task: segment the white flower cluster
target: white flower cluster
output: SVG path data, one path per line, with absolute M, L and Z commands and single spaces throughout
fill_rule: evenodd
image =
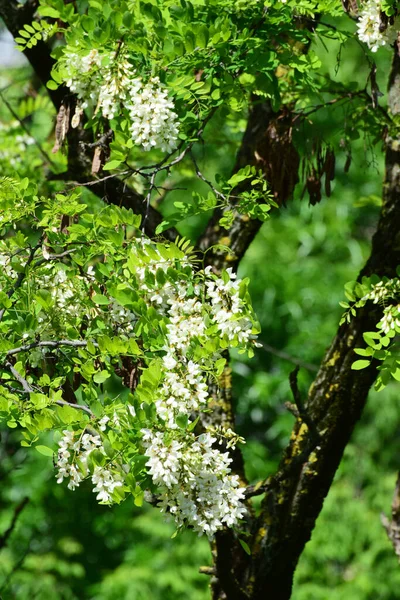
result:
M 82 480 L 86 477 L 88 457 L 96 449 L 103 453 L 101 437 L 97 434 L 93 435 L 86 433 L 76 438 L 74 431 L 64 430 L 63 436 L 59 442 L 58 458 L 56 464 L 58 468 L 57 483 L 62 483 L 64 479 L 69 479 L 68 488 L 72 490 L 79 486 Z M 96 498 L 99 502 L 108 503 L 112 502 L 112 495 L 116 487 L 121 487 L 123 484 L 121 475 L 116 470 L 112 470 L 110 466 L 102 467 L 97 465 L 94 469 L 92 477 L 92 482 L 94 486 L 93 491 L 97 494 Z M 103 417 L 103 424 L 106 423 Z
M 114 328 L 124 336 L 128 337 L 134 333 L 134 326 L 137 319 L 136 315 L 133 312 L 114 301 L 109 308 L 109 314 L 108 316 L 112 324 L 113 329 Z
M 121 475 L 117 472 L 112 472 L 104 467 L 96 466 L 92 476 L 92 482 L 95 486 L 92 491 L 97 493 L 96 499 L 100 502 L 107 503 L 112 502 L 112 495 L 116 487 L 121 487 L 123 484 Z
M 384 310 L 384 314 L 378 325 L 381 329 L 386 335 L 395 330 L 398 331 L 400 330 L 400 304 L 388 306 Z
M 58 474 L 57 483 L 62 483 L 64 478 L 70 478 L 68 488 L 74 490 L 84 478 L 84 475 L 75 463 L 78 459 L 84 467 L 87 465 L 87 460 L 91 452 L 95 449 L 101 447 L 101 438 L 97 435 L 83 434 L 81 438 L 75 439 L 74 431 L 64 430 L 63 435 L 59 442 L 58 459 L 56 464 L 58 468 Z
M 132 244 L 131 253 L 127 258 L 130 269 L 119 284 L 126 296 L 132 288 L 132 298 L 137 297 L 139 289 L 142 303 L 153 308 L 163 320 L 158 345 L 153 351 L 162 353 L 162 358 L 156 360 L 158 375 L 153 393 L 156 418 L 142 425 L 142 440 L 149 474 L 160 490 L 160 508 L 175 518 L 178 528 L 187 525 L 211 537 L 219 529 L 225 526 L 236 526 L 245 513 L 244 494 L 238 477 L 231 472 L 231 459 L 227 451 L 243 440 L 232 431 L 221 428 L 209 429 L 199 436 L 193 432 L 198 413 L 205 410 L 210 400 L 208 385 L 211 376 L 215 376 L 215 364 L 226 347 L 238 345 L 242 350 L 255 345 L 252 313 L 245 300 L 245 290 L 231 269 L 218 276 L 208 270 L 195 272 L 185 254 L 173 245 L 166 247 L 144 240 Z M 57 482 L 68 479 L 68 488 L 75 489 L 88 474 L 88 458 L 95 449 L 106 458 L 102 438 L 121 439 L 136 413 L 133 405 L 120 403 L 112 413 L 108 408 L 96 424 L 92 420 L 90 433 L 84 431 L 80 434 L 65 430 L 59 445 Z M 82 292 L 94 284 L 96 277 L 93 268 L 71 279 L 61 264 L 52 262 L 50 253 L 38 279 L 39 287 L 47 289 L 60 315 L 62 327 L 75 322 L 75 316 L 88 310 Z M 101 313 L 107 325 L 106 331 L 127 339 L 138 335 L 138 317 L 131 309 L 121 305 L 114 299 L 106 308 L 93 302 L 91 316 Z M 117 489 L 123 488 L 128 466 L 121 463 L 122 456 L 105 466 L 95 466 L 91 478 L 98 502 L 111 503 Z M 48 331 L 52 322 L 43 325 Z
M 56 331 L 60 328 L 64 329 L 66 324 L 81 318 L 86 312 L 84 301 L 87 292 L 87 288 L 84 277 L 76 274 L 72 279 L 61 265 L 49 261 L 44 265 L 42 274 L 37 278 L 36 282 L 39 289 L 48 292 L 52 301 L 52 310 L 50 311 L 48 307 L 42 307 L 38 315 L 38 320 L 40 327 L 46 329 L 47 336 L 49 332 L 49 327 Z M 43 253 L 45 259 L 48 252 L 46 250 Z
M 223 453 L 212 447 L 216 440 L 208 433 L 198 436 L 194 442 L 171 440 L 165 442 L 166 434 L 145 429 L 143 433 L 143 442 L 146 448 L 146 454 L 149 458 L 147 465 L 155 483 L 159 486 L 162 494 L 161 509 L 174 517 L 178 527 L 189 525 L 200 534 L 204 533 L 211 538 L 215 532 L 225 526 L 231 527 L 236 525 L 246 512 L 243 502 L 244 494 L 237 475 L 232 475 L 230 468 L 231 459 L 228 453 Z
M 368 45 L 372 52 L 376 52 L 380 47 L 393 44 L 397 38 L 399 26 L 398 18 L 393 25 L 390 25 L 385 29 L 381 27 L 381 17 L 380 19 L 381 4 L 381 0 L 368 0 L 362 3 L 357 28 L 357 34 L 360 40 Z
M 176 148 L 179 131 L 177 116 L 174 110 L 174 105 L 168 96 L 168 90 L 161 83 L 158 77 L 153 77 L 146 84 L 141 78 L 137 76 L 135 70 L 122 52 L 118 57 L 113 53 L 101 55 L 98 50 L 93 49 L 86 56 L 82 56 L 78 53 L 69 51 L 64 53 L 64 76 L 67 86 L 83 101 L 74 117 L 74 127 L 79 121 L 80 112 L 83 108 L 94 107 L 96 112 L 100 111 L 105 118 L 112 119 L 122 111 L 123 107 L 128 111 L 131 121 L 130 129 L 132 139 L 136 145 L 140 146 L 146 151 L 155 148 L 160 149 L 164 152 L 170 152 Z
M 76 94 L 79 99 L 86 99 L 82 107 L 87 108 L 91 102 L 97 100 L 96 84 L 94 77 L 97 68 L 101 67 L 101 58 L 97 49 L 92 49 L 86 56 L 82 56 L 78 53 L 69 51 L 65 52 L 64 57 L 66 72 L 66 84 L 72 92 Z M 82 78 L 82 74 L 87 76 Z M 88 75 L 90 72 L 91 76 Z
M 375 305 L 389 298 L 395 298 L 400 296 L 400 280 L 396 278 L 385 281 L 380 281 L 372 286 L 371 290 L 361 300 L 372 300 Z
M 225 339 L 227 345 L 238 344 L 244 346 L 254 344 L 253 324 L 246 312 L 244 302 L 240 296 L 241 283 L 229 268 L 222 277 L 215 276 L 208 267 L 204 272 L 202 282 L 196 279 L 190 287 L 185 278 L 172 282 L 156 276 L 159 269 L 165 272 L 175 264 L 159 254 L 153 245 L 147 259 L 137 266 L 136 272 L 141 288 L 147 295 L 146 301 L 151 304 L 168 319 L 165 349 L 166 353 L 163 359 L 164 376 L 156 395 L 155 407 L 165 424 L 165 432 L 143 429 L 143 440 L 149 460 L 147 466 L 155 484 L 161 488 L 161 508 L 175 517 L 178 526 L 189 525 L 199 532 L 211 536 L 221 527 L 237 525 L 245 512 L 244 495 L 237 476 L 231 473 L 229 455 L 212 446 L 218 441 L 208 432 L 198 437 L 188 431 L 183 435 L 177 424 L 177 417 L 184 415 L 190 423 L 198 412 L 206 408 L 209 398 L 207 382 L 207 363 L 195 362 L 189 355 L 195 339 L 201 342 L 207 340 L 207 328 L 215 328 L 219 337 Z M 226 437 L 221 429 L 218 442 L 227 442 L 227 446 L 233 448 L 238 438 L 231 430 Z M 154 284 L 149 284 L 149 274 L 153 275 Z M 220 353 L 216 352 L 212 360 L 220 359 Z M 142 250 L 145 254 L 148 244 L 144 244 Z
M 153 148 L 158 148 L 165 152 L 171 152 L 176 148 L 179 131 L 176 113 L 174 111 L 174 104 L 168 97 L 168 92 L 166 88 L 162 87 L 158 77 L 153 77 L 147 84 L 143 84 L 142 80 L 138 78 L 133 80 L 130 89 L 130 98 L 126 105 L 128 109 L 132 123 L 131 128 L 131 135 L 135 144 L 142 146 L 144 150 L 149 150 Z
M 199 365 L 190 360 L 186 362 L 182 358 L 179 365 L 177 361 L 171 354 L 167 354 L 163 361 L 166 369 L 164 380 L 159 392 L 156 402 L 157 413 L 166 423 L 169 428 L 174 429 L 177 427 L 176 422 L 176 417 L 181 414 L 188 415 L 205 407 L 208 399 L 208 389 L 205 379 L 204 373 Z
M 212 308 L 212 314 L 215 322 L 218 326 L 220 334 L 232 342 L 236 337 L 240 344 L 245 344 L 256 337 L 252 333 L 252 323 L 247 317 L 243 316 L 243 303 L 239 295 L 240 283 L 232 269 L 228 268 L 226 271 L 226 280 L 218 277 L 206 282 L 206 297 L 210 300 Z M 211 267 L 205 269 L 206 276 L 211 273 Z
M 96 110 L 100 110 L 105 118 L 112 119 L 121 111 L 121 104 L 126 104 L 129 100 L 132 94 L 133 82 L 136 80 L 132 80 L 132 66 L 127 60 L 122 59 L 105 68 L 102 74 L 103 81 L 99 88 L 98 104 Z
M 15 274 L 13 269 L 12 269 L 10 256 L 7 254 L 0 252 L 0 269 L 3 275 L 6 275 L 6 277 L 13 277 Z M 2 290 L 0 286 L 0 291 L 3 291 Z
M 174 266 L 174 261 L 163 258 L 159 253 L 157 257 L 144 261 L 142 266 L 138 265 L 136 274 L 140 282 L 141 291 L 147 292 L 146 300 L 152 304 L 169 319 L 168 330 L 168 351 L 178 352 L 186 356 L 192 338 L 202 338 L 205 334 L 207 328 L 215 325 L 221 335 L 228 342 L 236 341 L 242 345 L 253 344 L 257 336 L 252 333 L 253 325 L 244 309 L 245 304 L 240 295 L 241 282 L 231 268 L 226 269 L 222 277 L 214 275 L 210 266 L 204 270 L 204 285 L 195 282 L 189 295 L 187 282 L 184 278 L 174 284 L 170 281 L 160 283 L 155 279 L 155 283 L 150 286 L 145 283 L 146 273 L 150 273 L 155 277 L 158 269 L 165 271 Z M 155 248 L 151 246 L 151 256 L 158 252 Z M 182 265 L 188 264 L 187 259 L 183 259 Z M 148 244 L 144 244 L 144 253 Z

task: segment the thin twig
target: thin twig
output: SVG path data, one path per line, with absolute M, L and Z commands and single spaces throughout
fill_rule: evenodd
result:
M 44 347 L 57 348 L 62 346 L 81 347 L 86 347 L 88 342 L 79 340 L 60 340 L 56 341 L 40 341 L 34 342 L 20 346 L 21 347 L 14 348 L 6 352 L 6 356 L 10 356 L 18 353 L 28 351 L 31 349 L 39 347 Z M 97 342 L 93 342 L 94 347 L 98 346 Z
M 76 251 L 78 249 L 74 248 L 73 248 L 58 254 L 49 254 L 47 258 L 42 257 L 44 258 L 38 260 L 35 264 L 37 265 L 35 266 L 39 266 L 52 260 L 57 260 L 65 257 L 70 255 Z
M 158 171 L 156 169 L 152 174 L 150 180 L 149 189 L 144 200 L 144 202 L 146 205 L 145 213 L 143 219 L 142 223 L 142 227 L 141 227 L 143 232 L 145 231 L 145 227 L 148 217 L 150 209 L 151 195 L 153 190 L 156 186 L 155 187 L 155 182 Z
M 15 390 L 15 393 L 31 394 L 35 391 L 29 384 L 25 378 L 19 373 L 9 361 L 4 362 L 4 366 L 22 386 L 23 390 Z M 69 406 L 75 409 L 84 411 L 88 413 L 92 418 L 96 415 L 90 410 L 90 408 L 84 405 L 76 404 L 61 400 L 59 400 L 54 403 L 61 406 Z M 17 351 L 22 351 L 23 347 L 15 349 L 11 353 L 14 353 Z M 27 347 L 35 347 L 31 345 L 27 345 Z
M 209 186 L 215 195 L 215 196 L 220 198 L 226 202 L 228 202 L 228 198 L 221 192 L 215 188 L 211 181 L 207 180 L 206 178 L 200 170 L 197 163 L 192 151 L 190 151 L 191 158 L 195 168 L 196 174 L 199 178 Z
M 9 361 L 5 361 L 4 365 L 10 372 L 14 377 L 21 385 L 25 393 L 31 393 L 34 391 L 33 390 L 27 381 L 14 367 Z
M 129 169 L 124 171 L 109 175 L 102 178 L 97 179 L 86 182 L 68 181 L 67 184 L 77 187 L 88 187 L 96 185 L 107 180 L 120 177 L 124 175 L 131 175 L 134 171 L 133 169 Z M 63 173 L 62 175 L 68 176 L 68 173 Z
M 273 347 L 263 342 L 260 342 L 262 347 L 265 351 L 274 355 L 282 359 L 292 363 L 311 372 L 318 372 L 318 367 L 311 363 L 303 361 L 292 356 L 286 352 Z
M 88 413 L 91 417 L 95 417 L 94 413 L 86 406 L 84 405 L 76 404 L 65 401 L 59 400 L 60 401 L 56 401 L 56 404 L 60 406 L 68 406 L 75 409 L 84 411 Z
M 87 143 L 81 142 L 82 145 L 87 148 L 95 148 L 99 146 L 105 146 L 107 141 L 113 137 L 113 130 L 110 129 L 104 134 L 96 141 L 92 143 Z

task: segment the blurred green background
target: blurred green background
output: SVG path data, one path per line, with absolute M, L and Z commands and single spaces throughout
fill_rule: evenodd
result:
M 383 149 L 361 133 L 353 142 L 353 161 L 349 174 L 344 173 L 345 155 L 339 155 L 332 196 L 311 208 L 299 185 L 290 206 L 273 212 L 271 220 L 265 223 L 240 266 L 240 277 L 249 276 L 253 302 L 262 326 L 261 339 L 271 350 L 260 349 L 252 361 L 233 356 L 234 388 L 238 432 L 248 440 L 244 448 L 248 478 L 253 482 L 273 472 L 293 426 L 293 417 L 283 406 L 291 397 L 287 378 L 294 365 L 274 352 L 279 350 L 310 365 L 300 371 L 300 385 L 304 395 L 313 378 L 313 365 L 318 365 L 337 328 L 344 283 L 356 277 L 367 256 L 378 215 L 383 173 Z M 153 507 L 136 508 L 130 500 L 117 507 L 99 506 L 86 484 L 73 493 L 56 483 L 51 460 L 19 446 L 19 432 L 2 429 L 0 451 L 0 535 L 9 527 L 16 506 L 26 495 L 29 499 L 5 548 L 0 551 L 0 597 L 4 600 L 85 600 L 205 600 L 208 596 L 208 577 L 198 573 L 199 566 L 212 564 L 208 543 L 189 531 L 171 540 L 174 530 Z M 309 544 L 301 558 L 296 575 L 293 596 L 294 600 L 397 600 L 400 596 L 400 568 L 380 521 L 380 512 L 388 513 L 400 459 L 400 404 L 397 385 L 389 385 L 382 393 L 371 392 L 366 410 L 353 436 Z M 26 66 L 4 67 L 0 72 L 0 175 L 34 176 L 43 161 L 37 147 L 11 114 L 5 97 L 45 152 L 51 153 L 51 134 L 54 115 L 45 95 L 37 95 L 37 83 Z M 229 174 L 245 120 L 245 115 L 228 115 L 207 130 L 205 143 L 198 151 L 199 164 L 206 176 L 212 179 L 216 172 Z M 343 48 L 337 74 L 338 47 L 330 42 L 316 46 L 326 72 L 346 84 L 356 76 L 360 86 L 367 82 L 368 67 L 359 45 L 352 41 Z M 316 112 L 306 131 L 339 148 L 344 120 L 353 118 L 351 105 Z M 174 211 L 172 201 L 190 198 L 192 190 L 207 192 L 201 181 L 193 180 L 189 165 L 184 165 L 174 181 L 188 190 L 171 192 L 160 206 L 165 215 Z M 390 53 L 384 50 L 378 56 L 378 83 L 384 91 L 389 68 Z M 180 231 L 194 238 L 205 222 L 205 216 L 188 220 Z M 65 167 L 65 158 L 60 153 L 51 157 L 59 171 Z M 49 182 L 42 185 L 44 192 L 60 185 Z M 86 193 L 85 199 L 98 203 Z

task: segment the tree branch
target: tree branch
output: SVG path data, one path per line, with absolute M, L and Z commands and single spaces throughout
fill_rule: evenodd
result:
M 50 341 L 39 341 L 26 344 L 16 348 L 11 349 L 6 352 L 6 356 L 10 356 L 18 353 L 28 351 L 31 349 L 39 347 L 43 347 L 58 348 L 63 346 L 78 347 L 87 347 L 87 341 L 75 340 L 52 340 Z M 94 347 L 99 345 L 95 342 L 93 342 Z
M 315 443 L 319 443 L 320 439 L 320 434 L 313 420 L 310 416 L 307 410 L 302 401 L 297 379 L 299 370 L 299 366 L 297 366 L 290 374 L 289 378 L 290 386 L 296 406 L 297 416 L 299 418 L 307 425 L 310 435 L 310 436 Z
M 261 344 L 261 348 L 266 352 L 276 356 L 282 359 L 307 370 L 311 372 L 318 372 L 318 367 L 314 364 L 304 361 L 293 356 L 282 350 L 276 348 L 270 345 L 263 342 L 258 342 Z
M 376 377 L 376 365 L 372 364 L 368 369 L 357 371 L 350 369 L 355 357 L 354 348 L 363 345 L 362 332 L 374 329 L 381 315 L 381 307 L 372 304 L 359 311 L 350 323 L 341 326 L 324 359 L 308 397 L 307 412 L 321 433 L 319 445 L 287 476 L 287 466 L 297 458 L 309 442 L 309 432 L 305 423 L 296 423 L 289 444 L 284 453 L 278 472 L 271 480 L 254 533 L 253 542 L 254 560 L 247 578 L 256 582 L 253 587 L 252 600 L 271 597 L 275 600 L 287 600 L 291 596 L 292 579 L 299 557 L 311 533 L 354 427 L 360 416 L 366 401 L 369 389 Z M 400 228 L 400 153 L 397 140 L 387 140 L 385 181 L 383 189 L 383 207 L 376 234 L 373 239 L 371 254 L 360 276 L 375 273 L 381 276 L 393 277 L 400 262 L 399 232 Z M 400 57 L 395 53 L 389 84 L 389 104 L 392 114 L 400 114 Z
M 247 125 L 237 157 L 233 173 L 248 165 L 255 167 L 262 170 L 273 194 L 278 203 L 282 206 L 291 197 L 295 186 L 298 180 L 299 156 L 293 144 L 291 132 L 292 120 L 291 114 L 285 106 L 278 112 L 274 112 L 270 102 L 261 102 L 253 98 L 249 113 Z M 247 216 L 236 212 L 231 226 L 227 230 L 220 227 L 219 222 L 225 211 L 230 208 L 223 207 L 215 210 L 205 230 L 198 240 L 198 245 L 203 251 L 221 243 L 230 247 L 230 253 L 222 255 L 212 250 L 206 253 L 206 261 L 218 271 L 229 266 L 236 268 L 251 242 L 261 227 L 262 223 L 259 219 L 252 219 Z M 231 203 L 234 207 L 248 183 L 240 184 L 232 191 Z

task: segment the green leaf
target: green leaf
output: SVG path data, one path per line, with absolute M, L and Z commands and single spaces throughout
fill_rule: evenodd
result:
M 352 370 L 361 370 L 369 366 L 370 365 L 370 361 L 366 360 L 358 360 L 353 363 L 351 367 Z
M 187 414 L 182 414 L 182 413 L 178 415 L 175 420 L 176 423 L 180 428 L 185 430 L 188 424 L 188 418 L 189 418 Z
M 49 80 L 46 85 L 47 88 L 51 90 L 57 90 L 59 86 L 55 81 L 51 80 Z
M 109 372 L 105 370 L 103 370 L 99 373 L 96 373 L 93 377 L 94 382 L 100 384 L 107 380 L 110 376 L 111 376 Z
M 144 493 L 142 489 L 138 486 L 137 487 L 134 494 L 134 502 L 135 506 L 140 507 L 143 505 L 144 497 Z
M 37 11 L 40 16 L 44 17 L 48 17 L 58 19 L 61 15 L 59 11 L 51 7 L 47 6 L 40 6 Z
M 111 301 L 105 296 L 101 294 L 96 294 L 92 297 L 92 301 L 97 304 L 102 305 L 107 305 L 111 303 Z
M 41 454 L 45 456 L 52 457 L 54 453 L 54 451 L 50 448 L 46 446 L 42 445 L 37 445 L 39 446 L 35 446 L 35 449 Z
M 251 552 L 250 548 L 247 543 L 243 540 L 239 538 L 239 542 L 246 553 L 247 554 L 250 556 L 251 556 Z
M 119 167 L 122 161 L 114 159 L 106 163 L 103 168 L 104 171 L 113 170 Z

